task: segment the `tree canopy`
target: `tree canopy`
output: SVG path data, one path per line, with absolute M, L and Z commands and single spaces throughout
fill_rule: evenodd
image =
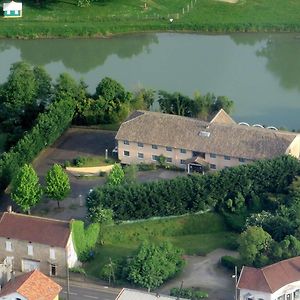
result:
M 12 188 L 11 197 L 16 204 L 25 212 L 30 213 L 30 209 L 34 206 L 39 202 L 41 198 L 42 192 L 41 186 L 40 186 L 38 177 L 31 165 L 25 164 L 19 171 L 15 179 L 12 183 Z
M 57 164 L 54 164 L 50 170 L 48 172 L 46 176 L 46 185 L 45 192 L 48 197 L 57 201 L 58 206 L 59 208 L 59 202 L 63 200 L 67 197 L 70 192 L 71 189 L 68 175 L 66 174 L 61 166 Z

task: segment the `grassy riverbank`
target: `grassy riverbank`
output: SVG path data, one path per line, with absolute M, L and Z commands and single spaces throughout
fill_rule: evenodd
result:
M 300 1 L 290 0 L 241 0 L 236 4 L 225 3 L 215 0 L 100 0 L 92 2 L 91 7 L 81 8 L 77 6 L 77 0 L 40 0 L 39 4 L 26 2 L 23 11 L 23 17 L 19 19 L 0 19 L 0 37 L 27 37 L 31 38 L 44 37 L 100 36 L 121 33 L 154 30 L 154 31 L 177 30 L 210 31 L 215 32 L 256 31 L 300 31 Z M 169 22 L 170 17 L 174 19 L 173 23 Z M 149 4 L 145 10 L 145 1 Z

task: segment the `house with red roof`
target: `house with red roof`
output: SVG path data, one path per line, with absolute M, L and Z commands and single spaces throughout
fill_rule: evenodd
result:
M 62 289 L 62 287 L 46 276 L 42 273 L 37 270 L 32 271 L 24 274 L 12 279 L 1 289 L 0 294 L 0 300 L 17 300 L 15 299 L 24 300 L 58 300 L 59 294 Z
M 13 212 L 4 212 L 0 219 L 0 261 L 6 260 L 11 262 L 13 271 L 29 272 L 36 269 L 47 275 L 54 276 L 65 277 L 67 273 L 67 267 L 71 268 L 78 264 L 78 261 L 74 246 L 72 237 L 71 222 L 15 213 Z
M 292 258 L 287 259 L 262 268 L 243 267 L 237 284 L 238 294 L 238 299 L 241 300 L 300 300 L 300 256 Z

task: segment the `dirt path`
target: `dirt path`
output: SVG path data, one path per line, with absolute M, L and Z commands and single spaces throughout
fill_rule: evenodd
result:
M 205 256 L 186 256 L 187 265 L 180 276 L 175 279 L 170 281 L 158 291 L 165 294 L 169 294 L 171 287 L 180 287 L 183 280 L 183 287 L 198 287 L 209 293 L 209 299 L 214 300 L 232 300 L 234 296 L 234 280 L 231 273 L 227 271 L 217 264 L 222 256 L 227 255 L 237 256 L 237 253 L 233 251 L 222 249 L 218 249 Z

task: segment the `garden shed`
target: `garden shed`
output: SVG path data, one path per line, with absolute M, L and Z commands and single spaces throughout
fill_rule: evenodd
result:
M 22 17 L 22 3 L 20 2 L 16 2 L 12 1 L 8 3 L 3 3 L 3 10 L 4 16 L 5 18 L 16 17 Z

